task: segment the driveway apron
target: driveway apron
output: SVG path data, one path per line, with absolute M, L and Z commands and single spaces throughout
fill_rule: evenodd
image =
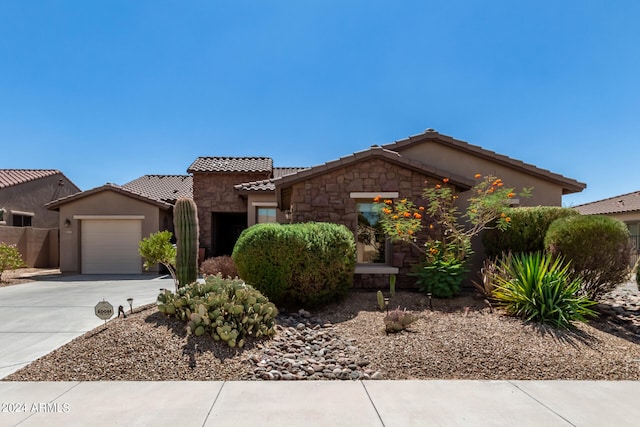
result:
M 173 288 L 173 281 L 169 278 L 152 275 L 76 275 L 52 280 L 40 281 L 0 288 L 0 378 L 3 378 L 74 339 L 105 323 L 95 315 L 95 305 L 102 300 L 109 302 L 114 307 L 114 318 L 118 312 L 118 308 L 121 304 L 127 314 L 130 309 L 127 299 L 132 298 L 134 308 L 154 302 L 161 288 Z

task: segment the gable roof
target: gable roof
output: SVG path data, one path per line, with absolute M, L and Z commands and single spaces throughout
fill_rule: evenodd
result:
M 177 199 L 182 197 L 193 198 L 193 180 L 191 175 L 145 175 L 123 185 L 122 188 L 138 194 L 141 194 L 153 199 L 174 204 Z
M 278 179 L 273 180 L 277 188 L 278 187 L 288 186 L 301 181 L 321 175 L 340 168 L 348 167 L 355 163 L 372 158 L 380 158 L 413 170 L 438 177 L 448 177 L 451 184 L 467 189 L 471 188 L 474 184 L 474 180 L 461 176 L 453 175 L 448 172 L 402 156 L 398 153 L 379 146 L 373 146 L 368 149 L 354 153 L 326 163 L 299 171 L 296 173 L 284 176 Z
M 104 184 L 105 185 L 88 190 L 76 193 L 45 204 L 45 207 L 52 210 L 58 210 L 60 206 L 104 191 L 111 191 L 157 206 L 162 209 L 168 210 L 172 208 L 172 204 L 151 198 L 149 196 L 132 191 L 111 183 Z
M 562 187 L 562 194 L 569 194 L 582 191 L 587 185 L 578 181 L 535 166 L 483 148 L 479 146 L 470 144 L 464 141 L 458 140 L 446 135 L 441 134 L 432 129 L 427 129 L 423 134 L 416 135 L 388 144 L 382 146 L 383 148 L 401 153 L 404 150 L 415 145 L 423 143 L 427 141 L 444 145 L 462 151 L 472 154 L 475 156 L 489 160 L 515 169 L 522 170 L 530 174 L 546 180 L 554 182 Z
M 0 169 L 0 189 L 12 186 L 55 175 L 62 174 L 59 170 L 49 169 Z
M 273 159 L 266 157 L 198 157 L 189 167 L 187 170 L 188 173 L 210 172 L 225 173 L 254 173 L 267 172 L 271 173 L 273 169 Z
M 635 212 L 640 211 L 640 191 L 634 192 L 612 197 L 605 199 L 579 205 L 574 207 L 578 212 L 584 215 L 610 214 Z

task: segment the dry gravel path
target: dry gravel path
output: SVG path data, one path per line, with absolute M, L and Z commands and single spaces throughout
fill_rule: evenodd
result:
M 250 340 L 244 349 L 230 349 L 206 337 L 187 336 L 184 323 L 160 314 L 154 306 L 143 307 L 125 319 L 119 318 L 78 338 L 4 379 L 10 381 L 184 380 L 321 379 L 362 379 L 371 378 L 396 379 L 516 379 L 546 380 L 567 379 L 592 380 L 640 380 L 640 325 L 611 315 L 578 326 L 575 331 L 563 332 L 514 319 L 493 311 L 480 299 L 470 294 L 450 300 L 433 300 L 433 311 L 422 294 L 400 291 L 390 305 L 405 307 L 420 317 L 407 331 L 388 335 L 384 332 L 383 313 L 376 311 L 375 293 L 352 292 L 346 300 L 311 315 L 310 319 L 297 316 L 282 317 L 274 340 Z M 280 375 L 269 376 L 274 371 Z

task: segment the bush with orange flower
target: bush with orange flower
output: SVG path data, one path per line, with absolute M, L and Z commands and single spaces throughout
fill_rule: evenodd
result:
M 373 199 L 379 207 L 382 228 L 391 241 L 414 244 L 424 252 L 424 262 L 417 266 L 415 273 L 422 290 L 439 297 L 450 297 L 458 293 L 460 285 L 466 274 L 465 264 L 472 254 L 471 239 L 485 229 L 492 226 L 505 231 L 509 226 L 511 220 L 507 213 L 510 202 L 516 195 L 513 188 L 506 187 L 501 179 L 490 175 L 483 177 L 476 173 L 477 184 L 471 189 L 471 196 L 468 200 L 469 204 L 465 212 L 461 214 L 458 208 L 458 194 L 447 178 L 423 189 L 424 206 L 418 206 L 410 200 L 402 199 L 396 202 L 389 199 L 383 200 L 379 198 Z M 428 228 L 428 238 L 423 247 L 417 244 L 416 234 Z M 519 196 L 527 198 L 530 194 L 530 189 L 523 189 Z

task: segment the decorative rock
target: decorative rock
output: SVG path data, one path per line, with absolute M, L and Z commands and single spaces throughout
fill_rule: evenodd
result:
M 382 380 L 383 378 L 383 374 L 379 371 L 377 371 L 371 375 L 370 378 L 370 379 L 375 380 Z

